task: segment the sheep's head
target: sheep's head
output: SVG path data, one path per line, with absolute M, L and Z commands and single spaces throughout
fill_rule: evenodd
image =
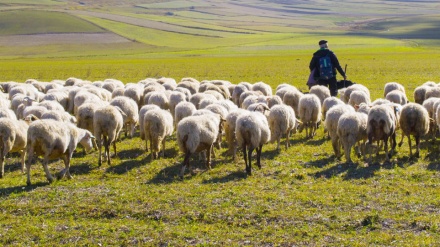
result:
M 296 122 L 297 120 L 297 129 L 299 133 L 303 133 L 301 132 L 303 131 L 305 127 L 305 123 L 297 119 Z
M 99 148 L 97 148 L 96 139 L 90 131 L 85 130 L 85 133 L 83 137 L 81 138 L 80 143 L 85 149 L 87 153 L 88 152 L 93 148 L 96 150 Z

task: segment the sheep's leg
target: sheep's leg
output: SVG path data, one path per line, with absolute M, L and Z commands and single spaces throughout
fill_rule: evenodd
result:
M 340 154 L 339 146 L 339 142 L 338 138 L 333 138 L 332 141 L 332 145 L 336 158 L 339 158 Z
M 190 152 L 187 151 L 185 154 L 184 161 L 183 161 L 181 170 L 180 174 L 180 178 L 183 179 L 185 170 L 188 166 L 189 169 L 189 164 Z
M 148 152 L 148 138 L 147 137 L 143 138 L 145 139 L 145 151 Z M 150 146 L 150 148 L 151 148 L 151 147 Z
M 386 137 L 386 139 L 385 137 L 383 141 L 384 143 L 384 150 L 386 158 L 386 162 L 387 161 L 389 162 L 390 161 L 390 157 L 388 151 L 388 137 Z
M 346 162 L 348 163 L 352 163 L 351 156 L 351 151 L 352 145 L 348 143 L 346 143 L 343 145 L 345 154 Z
M 412 150 L 411 146 L 412 146 L 410 135 L 407 135 L 409 147 L 410 155 L 411 158 L 412 156 Z
M 116 157 L 117 155 L 116 141 L 114 141 L 112 142 L 113 146 L 114 153 L 112 157 Z M 108 148 L 109 149 L 110 149 L 110 142 Z M 110 152 L 108 149 L 109 155 L 110 153 Z
M 151 157 L 152 159 L 156 159 L 156 153 L 154 149 L 153 148 L 153 141 L 151 137 L 150 138 L 150 151 Z
M 262 145 L 261 145 L 256 149 L 257 155 L 257 165 L 261 170 L 261 161 L 260 163 L 262 149 Z
M 0 174 L 0 178 L 3 178 L 4 176 L 4 162 L 5 156 L 1 155 L 0 160 L 0 164 L 1 168 L 0 171 L 1 169 Z
M 285 147 L 286 145 L 286 151 L 290 145 L 290 135 L 291 131 L 288 131 L 286 135 L 286 143 Z
M 26 150 L 22 150 L 21 152 L 20 150 L 21 158 L 21 172 L 24 173 L 25 165 Z M 3 172 L 3 169 L 2 170 Z
M 401 140 L 398 145 L 400 147 L 403 145 L 404 137 L 405 136 L 402 130 Z
M 48 155 L 45 155 L 45 157 L 43 161 L 43 166 L 46 176 L 46 177 L 50 184 L 51 183 L 55 180 L 54 179 L 50 172 L 48 167 L 48 163 L 49 159 L 48 160 Z
M 33 161 L 33 155 L 34 153 L 33 148 L 30 144 L 27 149 L 28 157 L 28 161 L 26 165 L 27 179 L 27 186 L 30 186 L 31 184 L 30 174 L 32 161 Z
M 162 157 L 165 158 L 165 143 L 166 139 L 164 138 L 162 141 Z
M 280 149 L 280 143 L 281 139 L 280 135 L 277 139 L 277 146 L 276 150 L 279 151 Z M 287 146 L 286 147 L 287 149 Z
M 234 140 L 232 149 L 233 151 L 233 160 L 236 160 L 237 144 Z
M 415 135 L 416 145 L 416 150 L 415 157 L 418 158 L 420 157 L 419 153 L 420 149 L 420 137 L 419 135 Z
M 207 158 L 206 167 L 207 169 L 211 169 L 211 150 L 215 148 L 214 147 L 213 145 L 210 145 L 207 152 Z
M 59 180 L 62 179 L 69 170 L 70 166 L 70 162 L 67 155 L 63 157 L 63 161 L 65 165 L 65 167 L 59 174 L 58 178 Z M 70 178 L 72 177 L 69 174 Z
M 211 147 L 210 152 L 213 158 L 216 158 L 216 156 L 214 148 L 212 148 Z M 209 151 L 208 149 L 207 153 Z M 213 147 L 213 144 L 212 145 Z
M 249 165 L 247 167 L 247 171 L 248 175 L 251 175 L 252 165 L 252 161 L 251 163 L 252 157 L 251 159 L 253 150 L 254 149 L 250 148 L 248 150 L 248 163 Z
M 98 166 L 100 167 L 102 164 L 102 142 L 100 138 L 101 137 L 97 137 L 98 153 L 99 151 L 98 160 Z
M 248 157 L 247 157 L 248 155 L 246 149 L 246 144 L 243 144 L 242 148 L 243 152 L 244 162 L 245 160 L 246 173 L 249 175 L 251 175 L 251 170 L 249 165 L 248 164 Z

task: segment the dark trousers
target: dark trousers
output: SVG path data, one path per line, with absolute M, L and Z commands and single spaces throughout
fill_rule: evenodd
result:
M 327 80 L 320 79 L 318 80 L 318 84 L 321 85 L 329 87 L 329 89 L 332 97 L 333 96 L 337 96 L 338 92 L 337 83 L 336 77 L 334 77 Z

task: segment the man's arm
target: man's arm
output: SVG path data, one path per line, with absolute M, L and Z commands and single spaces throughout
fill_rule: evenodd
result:
M 309 68 L 311 72 L 314 68 L 315 70 L 316 64 L 316 58 L 313 56 L 310 62 L 309 67 Z
M 345 79 L 346 79 L 346 75 L 344 71 L 340 65 L 338 60 L 335 54 L 333 53 L 332 52 L 333 57 L 332 55 L 332 63 L 333 65 L 343 77 Z

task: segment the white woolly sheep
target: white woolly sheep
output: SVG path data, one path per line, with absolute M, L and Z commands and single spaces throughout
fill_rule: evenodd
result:
M 186 101 L 186 97 L 184 93 L 176 91 L 172 92 L 171 92 L 169 100 L 169 108 L 172 115 L 173 117 L 175 114 L 175 109 L 178 103 L 185 101 Z
M 390 91 L 386 96 L 386 99 L 390 101 L 391 102 L 402 105 L 402 106 L 408 103 L 408 100 L 405 93 L 399 90 L 392 90 L 394 91 Z
M 288 105 L 294 109 L 296 115 L 299 115 L 299 111 L 298 108 L 300 98 L 305 94 L 301 93 L 299 90 L 290 90 L 285 93 L 283 97 L 283 103 L 287 105 Z
M 306 131 L 306 138 L 312 138 L 316 134 L 316 130 L 321 120 L 322 115 L 321 110 L 321 103 L 318 97 L 314 94 L 306 94 L 301 97 L 299 102 L 298 109 L 299 113 L 298 115 L 302 123 L 301 122 L 298 129 L 300 133 L 305 127 Z
M 225 119 L 224 130 L 225 128 L 225 138 L 228 145 L 228 153 L 232 154 L 234 161 L 236 158 L 236 154 L 237 144 L 235 132 L 236 126 L 236 121 L 239 115 L 243 114 L 248 112 L 249 111 L 239 108 L 238 108 L 234 110 L 230 112 L 229 112 Z
M 330 91 L 328 87 L 321 85 L 316 85 L 311 87 L 309 93 L 311 94 L 315 94 L 319 99 L 322 106 L 324 100 L 329 97 L 331 97 Z
M 136 127 L 139 123 L 139 116 L 138 107 L 135 101 L 125 96 L 118 96 L 110 101 L 110 105 L 116 106 L 118 107 L 125 113 L 126 117 L 124 117 L 124 125 L 126 126 L 125 135 L 126 137 L 128 132 L 129 132 L 130 136 L 132 139 L 135 133 Z
M 263 82 L 255 82 L 252 87 L 252 91 L 260 91 L 263 95 L 268 96 L 272 95 L 272 88 L 267 84 Z
M 400 115 L 400 127 L 405 136 L 407 136 L 409 145 L 410 152 L 410 156 L 412 156 L 412 152 L 411 141 L 410 135 L 414 135 L 416 143 L 416 150 L 415 157 L 419 158 L 420 145 L 420 141 L 421 137 L 422 137 L 428 133 L 429 129 L 430 122 L 429 115 L 426 109 L 422 106 L 416 103 L 407 103 L 402 109 Z
M 180 103 L 176 105 L 174 119 L 174 124 L 177 128 L 177 124 L 184 118 L 190 116 L 197 110 L 193 103 L 184 101 L 186 102 L 180 102 Z
M 191 96 L 189 102 L 193 103 L 196 108 L 196 109 L 200 109 L 200 102 L 204 99 L 210 99 L 214 101 L 218 101 L 217 100 L 214 95 L 202 93 L 196 93 Z
M 249 91 L 247 87 L 239 84 L 235 86 L 232 95 L 232 101 L 238 106 L 240 106 L 240 98 L 241 94 L 247 91 Z
M 139 107 L 139 109 L 142 105 L 143 94 L 144 90 L 144 86 L 141 84 L 129 84 L 131 85 L 126 85 L 123 95 L 132 99 L 136 102 Z M 113 97 L 113 93 L 111 98 L 116 98 L 114 97 Z
M 326 98 L 323 102 L 322 106 L 322 110 L 323 120 L 325 120 L 326 114 L 333 106 L 340 105 L 344 105 L 345 103 L 341 100 L 338 98 L 334 96 L 333 96 Z
M 283 104 L 283 101 L 281 97 L 277 95 L 273 95 L 271 96 L 267 96 L 266 99 L 268 107 L 271 108 L 276 105 L 281 104 Z
M 109 166 L 111 165 L 110 145 L 113 144 L 114 153 L 115 157 L 117 153 L 116 146 L 116 141 L 124 125 L 124 119 L 126 116 L 124 112 L 118 107 L 110 105 L 106 105 L 95 110 L 93 122 L 94 132 L 98 146 L 99 154 L 98 165 L 101 166 L 102 164 L 102 144 L 104 144 L 104 150 L 105 157 Z
M 263 96 L 263 94 L 259 91 L 245 91 L 247 92 L 243 92 L 240 96 L 239 101 L 239 107 L 240 107 L 244 109 L 246 109 L 242 107 L 243 103 L 246 99 L 247 97 L 254 96 Z
M 271 143 L 277 141 L 277 150 L 280 150 L 280 140 L 283 134 L 286 138 L 285 144 L 286 150 L 290 145 L 290 138 L 291 132 L 296 134 L 296 128 L 298 125 L 295 115 L 295 113 L 291 107 L 283 104 L 279 104 L 272 107 L 269 114 L 268 118 L 268 122 L 271 133 Z
M 362 103 L 370 104 L 371 102 L 371 100 L 369 96 L 365 91 L 358 90 L 351 92 L 348 104 L 354 107 L 357 105 L 359 105 Z
M 177 88 L 180 87 L 186 88 L 187 89 L 193 94 L 197 93 L 199 91 L 200 83 L 196 79 L 190 78 L 183 78 L 182 81 L 177 84 Z
M 341 156 L 340 147 L 341 146 L 338 134 L 337 133 L 338 122 L 340 118 L 344 113 L 351 112 L 355 112 L 354 108 L 349 105 L 342 104 L 338 104 L 327 111 L 325 121 L 325 128 L 326 128 L 331 139 L 331 141 L 335 156 L 338 158 Z
M 160 91 L 156 92 L 153 92 L 149 94 L 148 101 L 147 100 L 146 104 L 153 104 L 158 106 L 162 109 L 167 110 L 169 109 L 169 99 L 166 94 L 165 91 Z
M 190 97 L 191 97 L 191 93 L 188 89 L 181 87 L 177 87 L 172 91 L 179 92 L 180 92 L 184 94 L 185 96 L 185 100 L 188 101 L 189 101 Z
M 205 115 L 197 116 L 189 116 L 183 119 L 178 123 L 176 135 L 177 137 L 177 141 L 180 151 L 184 153 L 184 159 L 179 177 L 183 178 L 185 169 L 190 167 L 189 159 L 191 155 L 197 152 L 206 151 L 207 155 L 206 166 L 209 170 L 211 167 L 211 155 L 214 143 L 216 141 L 220 131 L 222 122 L 219 115 L 213 114 L 209 118 Z
M 150 141 L 150 150 L 153 159 L 159 158 L 159 153 L 161 149 L 159 144 L 162 144 L 162 157 L 165 157 L 164 153 L 165 151 L 165 142 L 167 136 L 171 136 L 174 130 L 173 122 L 173 118 L 170 112 L 165 110 L 159 109 L 153 109 L 146 113 L 143 119 L 144 125 L 143 123 L 145 138 L 146 151 L 148 151 L 148 145 L 147 141 Z
M 237 145 L 242 148 L 245 163 L 246 167 L 246 171 L 247 175 L 252 175 L 251 161 L 252 153 L 254 149 L 256 149 L 257 155 L 256 159 L 257 159 L 256 163 L 259 168 L 261 168 L 261 160 L 262 146 L 270 140 L 270 131 L 267 119 L 264 115 L 258 112 L 249 112 L 241 115 L 237 117 L 236 124 L 236 133 Z
M 0 118 L 7 118 L 15 120 L 17 120 L 17 117 L 14 112 L 10 109 L 6 108 L 1 108 L 0 106 Z
M 66 167 L 59 174 L 59 179 L 63 178 L 67 173 L 68 178 L 72 178 L 69 171 L 71 158 L 79 142 L 88 151 L 97 145 L 93 142 L 94 136 L 89 131 L 79 128 L 72 124 L 68 123 L 51 120 L 38 120 L 31 123 L 29 126 L 27 134 L 27 146 L 26 150 L 28 157 L 28 161 L 26 165 L 27 171 L 27 186 L 31 185 L 30 175 L 31 167 L 34 157 L 43 156 L 44 158 L 42 164 L 46 173 L 46 177 L 50 183 L 54 180 L 48 169 L 48 164 L 49 160 L 62 158 Z
M 424 102 L 425 98 L 426 91 L 428 90 L 429 86 L 423 85 L 421 86 L 416 87 L 413 93 L 414 99 L 415 102 L 421 105 Z
M 371 161 L 372 145 L 373 141 L 380 142 L 378 141 L 383 141 L 384 145 L 384 149 L 386 157 L 386 161 L 389 161 L 395 149 L 396 145 L 396 116 L 394 106 L 387 104 L 383 104 L 381 105 L 377 105 L 372 107 L 369 112 L 368 117 L 367 129 L 368 141 L 367 145 L 369 152 L 369 161 Z M 391 148 L 390 152 L 388 152 L 388 140 L 390 140 Z
M 73 114 L 76 115 L 77 110 L 82 104 L 87 103 L 92 103 L 96 102 L 101 101 L 101 98 L 98 96 L 86 90 L 79 90 L 75 95 L 74 99 L 73 100 L 74 104 L 73 110 Z
M 338 121 L 337 133 L 340 141 L 344 149 L 345 156 L 346 158 L 346 162 L 350 163 L 352 162 L 351 157 L 351 149 L 357 142 L 363 141 L 363 147 L 365 147 L 365 143 L 367 139 L 367 127 L 368 115 L 363 113 L 355 112 L 347 112 L 340 117 Z M 359 158 L 361 156 L 361 152 L 358 144 L 358 151 L 357 153 Z
M 50 119 L 58 121 L 72 123 L 72 124 L 76 124 L 77 123 L 77 119 L 73 116 L 72 116 L 68 113 L 64 111 L 49 110 L 44 113 L 43 114 L 40 119 Z
M 123 88 L 126 86 L 121 81 L 114 79 L 105 79 L 103 82 L 102 88 L 105 89 L 111 93 L 117 88 Z
M 394 90 L 398 90 L 404 93 L 405 93 L 405 89 L 404 86 L 396 82 L 389 82 L 385 84 L 384 89 L 384 97 L 386 97 L 388 93 Z
M 145 140 L 148 141 L 145 138 L 144 127 L 144 123 L 143 119 L 144 119 L 146 113 L 151 110 L 162 109 L 155 105 L 145 105 L 143 106 L 142 106 L 139 112 L 139 120 L 140 118 L 139 126 L 140 138 L 141 140 Z M 148 145 L 146 145 L 146 151 L 148 151 Z
M 368 96 L 368 98 L 371 98 L 370 95 L 369 89 L 363 85 L 359 84 L 354 84 L 348 87 L 344 90 L 343 89 L 343 94 L 341 94 L 341 98 L 344 103 L 348 103 L 350 96 L 353 91 L 364 91 Z
M 0 172 L 0 178 L 3 178 L 4 174 L 4 166 L 6 155 L 11 152 L 21 152 L 21 171 L 24 172 L 26 150 L 28 123 L 22 120 L 16 120 L 8 118 L 0 118 L 0 163 L 1 167 Z
M 426 92 L 425 93 L 425 100 L 429 99 L 430 98 L 440 98 L 440 87 L 436 87 L 438 86 L 434 87 L 431 87 L 427 88 Z

